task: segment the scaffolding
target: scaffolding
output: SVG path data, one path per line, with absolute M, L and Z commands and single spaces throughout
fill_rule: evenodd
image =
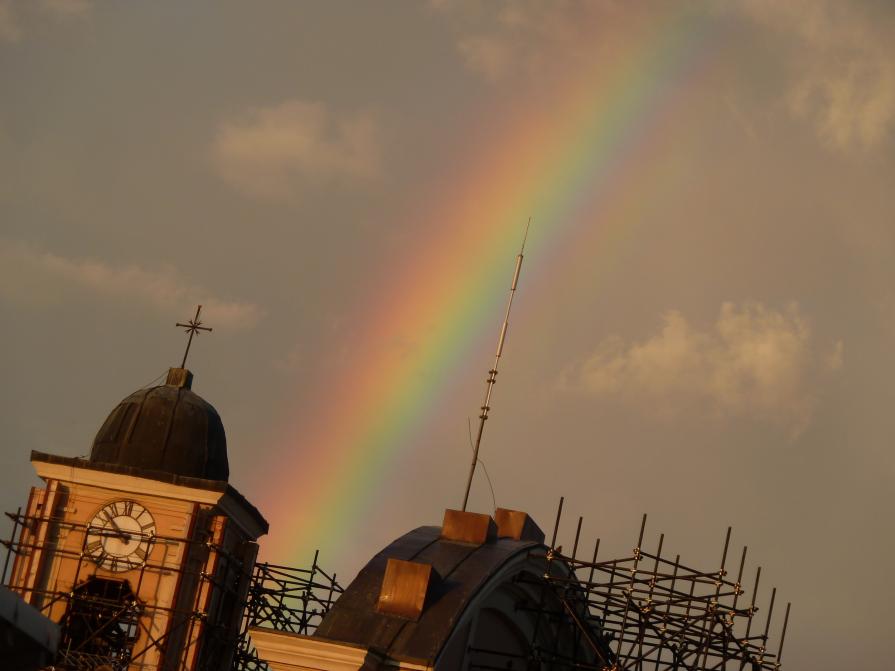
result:
M 265 627 L 278 631 L 306 635 L 313 635 L 323 618 L 344 590 L 338 583 L 335 574 L 330 575 L 318 565 L 319 552 L 315 552 L 310 570 L 265 563 L 260 563 L 255 566 L 248 592 L 242 628 L 233 671 L 262 671 L 268 667 L 258 658 L 248 630 L 253 627 Z
M 229 667 L 237 671 L 264 671 L 268 668 L 255 652 L 249 631 L 252 626 L 311 636 L 343 591 L 336 578 L 320 568 L 316 552 L 309 569 L 251 562 L 214 542 L 210 529 L 189 540 L 156 536 L 150 542 L 172 544 L 192 559 L 175 566 L 146 560 L 127 575 L 127 582 L 96 577 L 86 539 L 102 531 L 56 518 L 23 515 L 21 510 L 10 516 L 13 528 L 0 582 L 19 593 L 62 626 L 63 635 L 55 668 L 61 671 L 85 671 L 103 664 L 114 671 L 211 671 Z M 589 560 L 579 557 L 582 517 L 578 521 L 571 554 L 556 545 L 564 505 L 561 499 L 550 544 L 531 552 L 543 567 L 543 574 L 521 573 L 516 579 L 536 588 L 525 592 L 541 596 L 520 601 L 516 607 L 533 615 L 537 624 L 525 656 L 509 659 L 504 652 L 481 649 L 471 669 L 524 668 L 530 670 L 592 669 L 598 671 L 779 671 L 791 605 L 787 604 L 775 651 L 770 647 L 777 589 L 767 599 L 759 597 L 760 566 L 749 589 L 744 583 L 747 548 L 731 563 L 731 532 L 728 528 L 717 568 L 702 571 L 682 562 L 680 556 L 663 556 L 664 535 L 659 535 L 654 551 L 644 548 L 645 515 L 636 544 L 629 556 L 601 560 L 599 538 Z M 39 552 L 77 562 L 72 589 L 46 589 L 34 584 L 25 586 L 21 575 L 8 575 L 12 557 L 22 566 Z M 139 600 L 143 581 L 161 572 L 177 574 L 180 584 L 191 583 L 205 608 L 162 607 Z M 42 536 L 28 532 L 47 524 L 83 535 L 80 551 L 65 547 L 54 534 Z M 211 621 L 207 606 L 225 602 L 238 622 L 238 639 L 232 640 L 233 620 Z M 547 645 L 537 629 L 553 631 L 552 641 L 574 641 L 573 645 Z M 165 654 L 176 650 L 176 660 Z
M 54 667 L 59 671 L 89 671 L 103 664 L 114 671 L 137 669 L 144 671 L 219 671 L 232 652 L 232 668 L 239 671 L 260 671 L 267 668 L 256 656 L 248 633 L 249 627 L 262 626 L 298 634 L 312 634 L 343 590 L 332 576 L 321 568 L 316 552 L 310 570 L 265 563 L 252 564 L 215 543 L 209 530 L 190 540 L 156 535 L 145 539 L 153 545 L 166 544 L 193 559 L 176 566 L 146 560 L 127 574 L 128 581 L 96 577 L 87 539 L 102 534 L 103 530 L 53 517 L 24 515 L 21 510 L 7 514 L 14 524 L 9 540 L 0 541 L 7 549 L 0 582 L 30 600 L 42 613 L 59 622 L 63 633 Z M 235 649 L 227 639 L 229 621 L 210 622 L 205 608 L 163 607 L 141 601 L 138 596 L 147 577 L 161 573 L 176 575 L 180 584 L 193 583 L 194 603 L 219 604 L 228 600 L 239 619 L 239 636 Z M 23 576 L 9 573 L 18 558 L 22 567 L 39 552 L 76 562 L 72 589 L 50 589 L 24 584 Z M 65 547 L 54 534 L 42 537 L 30 532 L 48 524 L 58 531 L 81 533 L 80 550 Z M 177 660 L 166 658 L 166 651 L 182 647 Z M 157 632 L 152 624 L 160 619 L 166 623 L 165 631 Z M 203 627 L 202 636 L 197 635 L 196 627 Z M 149 663 L 151 657 L 162 661 Z
M 530 646 L 527 668 L 572 669 L 594 669 L 602 671 L 633 671 L 652 670 L 697 671 L 720 670 L 777 671 L 781 668 L 783 647 L 791 605 L 787 604 L 775 653 L 769 647 L 777 588 L 771 589 L 766 615 L 758 618 L 761 568 L 757 568 L 751 591 L 743 583 L 748 548 L 743 547 L 733 580 L 728 570 L 731 532 L 728 527 L 718 569 L 698 570 L 682 563 L 680 556 L 663 557 L 664 534 L 659 536 L 654 553 L 643 548 L 647 517 L 643 516 L 638 541 L 630 556 L 599 560 L 600 539 L 596 540 L 590 561 L 578 557 L 582 521 L 579 517 L 571 554 L 566 554 L 555 544 L 562 513 L 561 498 L 550 546 L 540 557 L 544 563 L 544 575 L 537 578 L 522 576 L 518 579 L 538 583 L 543 594 L 539 604 L 523 603 L 519 607 L 536 611 L 538 619 L 566 631 L 555 638 L 572 637 L 578 644 L 565 649 L 588 650 L 591 662 L 561 654 L 558 647 Z M 493 664 L 477 668 L 508 668 L 495 655 Z

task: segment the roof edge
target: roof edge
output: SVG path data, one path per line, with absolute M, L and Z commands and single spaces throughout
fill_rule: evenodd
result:
M 166 483 L 211 491 L 224 492 L 229 487 L 228 482 L 180 475 L 163 471 L 103 462 L 95 462 L 88 459 L 50 454 L 32 450 L 30 460 L 93 470 L 134 476 Z
M 265 535 L 269 530 L 269 523 L 255 506 L 249 502 L 247 498 L 232 485 L 227 482 L 179 475 L 167 472 L 109 463 L 93 462 L 87 459 L 50 454 L 32 450 L 29 461 L 52 464 L 142 478 L 179 486 L 226 494 L 245 509 Z

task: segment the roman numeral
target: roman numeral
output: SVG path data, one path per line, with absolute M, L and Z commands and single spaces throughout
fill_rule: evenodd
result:
M 134 502 L 129 500 L 124 502 L 124 515 L 131 517 L 134 506 Z
M 143 547 L 139 547 L 135 550 L 134 554 L 139 558 L 141 562 L 145 562 L 147 557 L 147 551 Z
M 85 549 L 89 555 L 94 555 L 97 551 L 102 549 L 102 542 L 99 540 L 94 540 L 87 544 Z

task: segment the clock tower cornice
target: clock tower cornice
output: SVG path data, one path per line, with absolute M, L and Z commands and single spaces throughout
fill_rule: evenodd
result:
M 169 473 L 113 464 L 96 463 L 84 459 L 61 456 L 32 451 L 31 462 L 38 476 L 45 481 L 53 480 L 105 489 L 126 494 L 137 492 L 144 496 L 151 496 L 216 506 L 254 539 L 268 533 L 269 524 L 260 512 L 232 485 L 227 482 L 182 476 Z

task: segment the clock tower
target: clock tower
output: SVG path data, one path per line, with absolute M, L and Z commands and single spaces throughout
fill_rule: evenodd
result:
M 98 431 L 89 458 L 75 458 L 32 452 L 31 462 L 45 486 L 32 489 L 26 508 L 15 517 L 14 563 L 6 585 L 62 628 L 56 668 L 163 671 L 188 671 L 230 669 L 259 538 L 269 528 L 264 518 L 230 483 L 224 427 L 216 410 L 192 390 L 193 375 L 185 368 L 170 368 L 165 384 L 136 391 L 116 406 Z

